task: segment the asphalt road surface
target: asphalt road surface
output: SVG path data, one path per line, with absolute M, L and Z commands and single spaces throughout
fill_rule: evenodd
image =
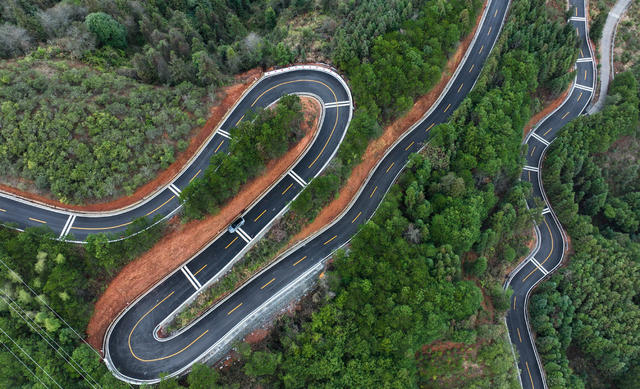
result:
M 506 320 L 511 341 L 519 353 L 520 378 L 523 388 L 547 388 L 544 374 L 531 334 L 528 319 L 528 299 L 532 289 L 558 267 L 562 261 L 567 242 L 559 222 L 545 196 L 540 173 L 547 148 L 563 126 L 583 112 L 591 99 L 595 82 L 595 72 L 592 51 L 588 43 L 588 32 L 585 17 L 585 0 L 570 0 L 570 4 L 574 9 L 574 15 L 569 22 L 575 27 L 580 40 L 581 51 L 575 66 L 576 76 L 573 87 L 564 103 L 551 114 L 540 122 L 525 141 L 528 147 L 525 155 L 526 163 L 521 179 L 532 183 L 533 190 L 532 197 L 526 200 L 530 209 L 544 203 L 542 222 L 536 228 L 539 244 L 520 265 L 511 274 L 505 286 L 511 286 L 514 292 L 511 299 L 511 308 L 507 314 Z

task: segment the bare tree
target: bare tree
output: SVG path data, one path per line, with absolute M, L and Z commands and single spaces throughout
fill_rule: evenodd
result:
M 0 26 L 0 57 L 5 58 L 10 58 L 25 54 L 31 47 L 33 43 L 33 39 L 24 28 L 7 23 Z

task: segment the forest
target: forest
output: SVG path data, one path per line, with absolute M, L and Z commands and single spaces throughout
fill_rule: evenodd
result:
M 312 311 L 294 318 L 280 318 L 266 343 L 254 348 L 240 343 L 241 362 L 221 373 L 198 364 L 186 379 L 165 381 L 157 387 L 384 387 L 518 387 L 518 380 L 501 315 L 510 307 L 501 286 L 504 271 L 528 251 L 526 243 L 539 210 L 527 210 L 524 200 L 531 188 L 520 180 L 522 126 L 542 105 L 540 97 L 561 93 L 573 77 L 569 70 L 577 55 L 575 33 L 562 21 L 551 21 L 543 0 L 513 0 L 507 24 L 474 89 L 448 123 L 434 128 L 432 139 L 423 152 L 412 156 L 407 169 L 386 197 L 373 219 L 353 238 L 349 250 L 337 252 Z M 245 66 L 283 64 L 305 58 L 305 46 L 269 43 L 295 40 L 285 23 L 309 11 L 332 16 L 311 33 L 320 41 L 325 33 L 336 37 L 323 48 L 307 47 L 334 60 L 349 77 L 359 107 L 337 157 L 324 176 L 313 181 L 292 208 L 305 223 L 313 219 L 321 207 L 333 198 L 372 138 L 380 134 L 381 127 L 407 110 L 415 98 L 435 83 L 456 42 L 470 30 L 479 9 L 479 1 L 389 2 L 355 3 L 328 0 L 315 3 L 301 1 L 271 3 L 243 1 L 150 2 L 40 3 L 12 2 L 0 19 L 2 31 L 25 38 L 20 46 L 6 44 L 5 57 L 21 55 L 48 41 L 80 45 L 83 34 L 96 42 L 76 58 L 94 66 L 145 82 L 178 86 L 185 80 L 200 86 L 192 55 L 201 51 L 208 84 L 225 83 L 229 75 Z M 94 299 L 117 268 L 148 247 L 163 233 L 162 226 L 117 244 L 107 244 L 105 235 L 97 235 L 83 248 L 51 240 L 35 229 L 22 233 L 0 229 L 0 256 L 14 271 L 3 271 L 3 295 L 16 300 L 0 306 L 1 342 L 15 353 L 26 347 L 45 371 L 28 362 L 33 374 L 9 353 L 3 353 L 0 376 L 8 387 L 34 386 L 41 379 L 51 385 L 52 376 L 65 387 L 88 387 L 76 370 L 58 361 L 44 339 L 47 333 L 80 363 L 86 373 L 106 387 L 119 387 L 104 367 L 40 301 L 45 300 L 80 332 L 85 325 Z M 65 17 L 56 35 L 50 35 L 42 23 L 42 12 Z M 20 308 L 34 313 L 32 327 L 17 317 Z M 438 341 L 455 343 L 455 349 L 442 353 L 436 346 Z M 460 367 L 470 358 L 477 367 L 470 373 Z M 200 212 L 215 211 L 216 200 L 208 201 Z M 257 47 L 253 63 L 237 55 L 248 55 Z M 85 8 L 71 18 L 68 9 Z M 239 127 L 255 135 L 249 123 Z M 405 52 L 410 52 L 412 61 L 402 61 Z M 352 62 L 353 53 L 363 61 Z
M 536 344 L 543 360 L 550 388 L 636 388 L 640 377 L 640 338 L 639 334 L 640 314 L 638 294 L 640 290 L 640 268 L 638 262 L 640 255 L 640 180 L 637 156 L 640 149 L 639 84 L 631 72 L 617 74 L 610 87 L 605 107 L 600 113 L 576 119 L 565 127 L 550 149 L 543 171 L 544 186 L 561 222 L 571 238 L 572 252 L 567 265 L 559 270 L 551 279 L 541 285 L 531 299 L 531 323 L 537 334 Z

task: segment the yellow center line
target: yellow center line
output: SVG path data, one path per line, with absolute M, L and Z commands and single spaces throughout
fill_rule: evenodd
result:
M 207 264 L 203 265 L 200 269 L 193 273 L 194 276 L 198 274 L 200 272 L 205 268 L 206 268 Z
M 529 368 L 528 363 L 529 362 L 525 361 L 526 367 L 530 378 L 532 389 L 536 389 L 535 388 L 532 378 Z
M 241 306 L 242 306 L 243 303 L 238 304 L 237 306 L 227 313 L 227 315 L 230 315 L 232 313 Z
M 155 212 L 159 209 L 161 208 L 176 197 L 177 196 L 173 195 L 166 201 L 151 211 L 144 215 L 147 216 L 148 216 Z
M 373 190 L 370 195 L 370 198 L 373 196 L 377 189 L 377 185 Z
M 498 12 L 498 10 L 497 8 L 494 14 L 494 17 L 496 17 Z
M 543 135 L 544 136 L 546 136 L 552 129 L 553 128 L 549 128 Z
M 575 11 L 575 16 L 578 16 L 578 10 L 576 6 Z
M 308 257 L 306 255 L 300 259 L 293 264 L 293 266 L 295 266 L 302 261 Z
M 492 26 L 491 25 L 488 31 L 488 35 L 487 33 L 488 37 L 490 35 L 492 30 Z
M 265 284 L 260 288 L 262 290 L 263 289 L 273 282 L 276 278 L 275 277 L 273 278 L 268 282 Z
M 449 105 L 444 109 L 444 112 L 448 112 L 446 111 L 450 108 L 451 104 L 447 104 Z
M 38 219 L 34 219 L 36 218 L 29 217 L 28 219 L 32 221 L 33 221 L 45 224 L 48 222 Z
M 528 171 L 528 181 L 531 182 L 531 171 Z
M 386 170 L 386 173 L 388 173 L 390 169 L 394 166 L 395 162 L 392 162 Z
M 587 70 L 585 70 L 584 73 L 584 80 L 588 79 L 587 78 Z
M 334 240 L 337 236 L 338 235 L 334 235 L 333 237 L 324 243 L 325 246 L 327 244 Z
M 232 245 L 238 238 L 237 236 L 224 248 L 226 249 Z
M 568 110 L 562 117 L 563 120 L 564 118 L 565 120 L 566 116 L 568 116 L 570 112 Z
M 198 170 L 198 172 L 194 174 L 194 175 L 190 180 L 189 182 L 191 182 L 200 174 L 201 170 L 202 169 Z
M 483 50 L 484 46 L 485 45 L 482 45 L 479 51 L 479 54 L 481 54 Z
M 291 183 L 282 193 L 283 196 L 293 185 L 293 183 Z
M 530 156 L 534 156 L 533 155 L 537 146 L 534 146 L 530 154 Z
M 100 230 L 104 230 L 113 229 L 129 225 L 133 223 L 134 222 L 128 222 L 126 223 L 125 223 L 109 227 L 71 227 L 71 229 L 84 230 L 95 231 Z
M 581 47 L 580 52 L 581 56 L 584 56 L 583 50 Z
M 131 338 L 133 333 L 141 321 L 148 315 L 156 308 L 174 294 L 174 290 L 172 292 L 159 302 L 142 316 L 136 323 L 130 332 L 128 339 L 128 346 L 131 354 L 138 360 L 142 362 L 153 362 L 162 360 L 170 358 L 181 353 L 187 349 L 206 334 L 208 330 L 204 331 L 201 335 L 196 338 L 190 343 L 180 350 L 172 354 L 162 357 L 151 359 L 144 359 L 139 357 L 133 352 L 131 344 Z
M 578 98 L 577 97 L 577 101 L 579 101 L 583 93 L 584 92 L 580 92 L 580 94 Z
M 257 222 L 258 218 L 259 220 L 261 216 L 265 213 L 266 213 L 267 210 L 265 209 L 263 212 L 254 219 L 254 222 Z
M 432 123 L 426 130 L 428 132 L 435 124 L 436 123 Z
M 413 140 L 405 149 L 406 152 L 415 142 Z
M 580 36 L 578 28 L 576 26 L 576 33 L 579 37 L 579 34 Z
M 554 248 L 554 241 L 553 236 L 551 232 L 550 227 L 547 222 L 546 218 L 544 218 L 544 221 L 547 228 L 550 236 L 551 238 L 551 248 L 548 255 L 547 256 L 544 261 L 540 262 L 540 266 L 541 266 L 549 259 L 553 252 Z M 528 277 L 529 277 L 539 269 L 537 267 L 527 275 L 523 280 L 524 283 Z
M 461 83 L 457 91 L 458 94 L 461 90 L 464 84 L 465 83 Z
M 520 332 L 519 328 L 517 328 L 517 332 L 520 343 L 522 343 L 521 333 Z
M 240 123 L 245 116 L 244 113 L 241 118 L 236 122 L 236 126 Z
M 217 147 L 214 152 L 214 153 L 218 152 L 219 148 L 221 147 L 224 142 L 224 138 Z
M 517 296 L 514 296 L 513 305 L 513 310 L 517 309 L 516 308 L 516 306 Z
M 470 67 L 469 73 L 474 69 L 475 65 L 476 64 L 472 64 L 471 69 Z
M 352 220 L 352 224 L 357 220 L 362 213 L 363 212 L 359 212 L 357 216 Z

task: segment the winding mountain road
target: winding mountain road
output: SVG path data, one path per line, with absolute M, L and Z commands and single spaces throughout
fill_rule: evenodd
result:
M 335 153 L 348 127 L 353 107 L 350 91 L 344 81 L 334 72 L 324 67 L 298 66 L 268 73 L 243 96 L 203 149 L 172 183 L 144 201 L 126 209 L 110 213 L 78 213 L 49 207 L 6 194 L 0 194 L 0 220 L 22 230 L 29 226 L 46 225 L 59 234 L 59 238 L 82 242 L 90 233 L 107 232 L 122 235 L 133 219 L 140 217 L 171 217 L 180 207 L 178 194 L 193 178 L 202 174 L 213 154 L 226 151 L 230 137 L 229 132 L 251 108 L 268 106 L 286 93 L 309 94 L 320 100 L 324 108 L 320 129 L 313 143 L 290 171 L 284 176 L 244 214 L 246 224 L 236 233 L 223 232 L 199 253 L 154 286 L 122 312 L 109 328 L 104 341 L 105 361 L 113 373 L 121 380 L 137 384 L 159 382 L 159 374 L 179 375 L 207 354 L 256 312 L 276 299 L 306 275 L 322 266 L 323 260 L 350 240 L 361 225 L 371 217 L 412 153 L 421 149 L 435 125 L 445 122 L 472 89 L 501 30 L 509 4 L 509 0 L 489 0 L 473 40 L 464 58 L 442 94 L 427 114 L 399 139 L 376 166 L 346 211 L 331 224 L 283 254 L 274 264 L 257 275 L 186 328 L 170 338 L 159 338 L 156 331 L 162 323 L 231 266 L 262 234 L 309 182 L 323 170 Z M 524 387 L 544 387 L 544 378 L 531 337 L 526 316 L 526 302 L 531 289 L 561 262 L 566 240 L 555 215 L 547 207 L 542 225 L 537 227 L 540 245 L 512 274 L 508 283 L 515 291 L 512 300 L 514 310 L 508 313 L 507 322 L 512 341 L 520 353 L 521 379 Z M 586 40 L 587 32 L 583 0 L 570 0 L 579 12 L 571 20 L 582 40 L 582 55 L 576 64 L 577 76 L 575 84 L 565 104 L 544 120 L 528 138 L 527 164 L 521 178 L 533 183 L 535 197 L 545 200 L 539 175 L 544 152 L 561 126 L 581 113 L 591 97 L 594 80 L 593 56 Z M 530 208 L 534 206 L 533 198 L 528 200 Z
M 533 288 L 543 280 L 561 264 L 567 245 L 567 239 L 560 223 L 546 197 L 542 183 L 541 172 L 545 154 L 550 144 L 564 125 L 584 112 L 592 97 L 595 84 L 595 68 L 592 50 L 588 41 L 588 27 L 585 16 L 586 8 L 586 0 L 570 0 L 569 5 L 574 8 L 575 15 L 568 21 L 575 27 L 580 41 L 580 54 L 575 66 L 576 77 L 570 92 L 562 105 L 541 121 L 527 137 L 524 143 L 528 146 L 526 156 L 526 163 L 520 179 L 532 183 L 533 193 L 527 202 L 530 209 L 544 203 L 542 222 L 535 227 L 538 244 L 528 256 L 510 275 L 504 287 L 510 286 L 514 292 L 511 298 L 511 309 L 507 312 L 506 320 L 511 341 L 519 353 L 520 380 L 523 388 L 547 388 L 544 372 L 531 334 L 528 316 L 528 299 Z

